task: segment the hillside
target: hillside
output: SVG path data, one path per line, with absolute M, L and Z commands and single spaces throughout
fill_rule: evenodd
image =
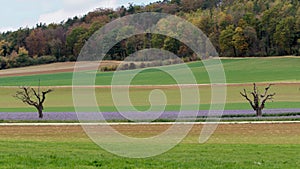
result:
M 225 71 L 227 84 L 227 93 L 226 110 L 246 110 L 250 109 L 249 105 L 245 100 L 241 99 L 239 92 L 245 89 L 249 90 L 253 88 L 252 83 L 257 82 L 262 91 L 269 83 L 273 83 L 272 90 L 277 93 L 274 101 L 267 104 L 267 109 L 286 109 L 299 108 L 300 90 L 300 80 L 299 78 L 300 70 L 295 68 L 299 67 L 300 58 L 296 57 L 271 57 L 269 58 L 226 58 L 221 60 Z M 0 77 L 0 93 L 1 95 L 0 102 L 2 106 L 0 112 L 34 112 L 35 108 L 29 107 L 13 97 L 19 86 L 38 86 L 40 79 L 42 88 L 54 89 L 54 93 L 49 95 L 47 102 L 46 112 L 74 112 L 72 92 L 72 83 L 73 73 L 71 69 L 60 73 L 55 72 L 55 67 L 59 68 L 57 64 L 51 64 L 40 67 L 47 67 L 54 72 L 46 74 L 43 72 L 33 72 L 32 68 L 39 68 L 39 67 L 30 67 L 6 70 L 1 70 L 0 75 L 4 71 L 18 72 L 18 74 L 31 72 L 31 75 L 15 76 L 6 75 L 5 77 Z M 165 92 L 168 102 L 166 109 L 168 111 L 179 111 L 181 100 L 179 88 L 175 85 L 176 81 L 166 73 L 156 68 L 146 68 L 142 69 L 121 71 L 119 78 L 121 79 L 126 78 L 136 72 L 140 72 L 131 82 L 130 93 L 130 97 L 133 104 L 140 110 L 148 110 L 150 105 L 149 100 L 149 95 L 153 90 L 158 89 Z M 98 103 L 102 111 L 111 112 L 115 112 L 116 110 L 112 96 L 111 89 L 111 81 L 115 72 L 102 72 L 98 71 L 96 75 L 95 84 L 95 90 L 97 94 Z M 201 106 L 199 110 L 208 110 L 211 102 L 211 88 L 209 79 L 204 65 L 201 61 L 187 64 L 196 79 L 200 93 Z M 177 74 L 176 76 L 183 77 L 188 75 L 182 73 L 183 65 L 172 65 L 158 68 Z M 82 80 L 91 74 L 90 70 L 80 72 L 84 75 Z M 59 63 L 61 67 L 71 66 L 70 63 Z M 182 85 L 183 88 L 190 87 L 187 85 Z M 124 108 L 132 109 L 125 106 Z
M 176 15 L 189 21 L 202 30 L 208 36 L 220 55 L 221 56 L 266 56 L 289 55 L 300 55 L 300 9 L 298 0 L 221 0 L 165 0 L 143 6 L 131 4 L 127 7 L 122 6 L 115 10 L 99 8 L 81 17 L 76 16 L 58 24 L 37 24 L 35 28 L 20 28 L 19 30 L 11 32 L 3 32 L 0 36 L 0 69 L 5 69 L 9 68 L 48 63 L 70 61 L 75 61 L 84 43 L 93 33 L 106 24 L 123 16 L 144 12 L 161 12 Z M 127 56 L 140 50 L 151 47 L 167 50 L 172 52 L 188 61 L 194 61 L 193 52 L 186 45 L 176 40 L 169 37 L 154 34 L 150 36 L 143 34 L 122 41 L 114 46 L 107 54 L 106 60 L 122 60 Z
M 227 83 L 241 83 L 264 82 L 299 82 L 299 78 L 300 70 L 298 69 L 300 62 L 300 58 L 296 57 L 282 57 L 278 58 L 247 58 L 225 59 L 221 59 L 225 72 Z M 33 67 L 37 69 L 35 70 L 30 67 L 20 69 L 2 70 L 0 72 L 4 76 L 0 77 L 0 86 L 37 86 L 40 78 L 42 86 L 68 86 L 72 85 L 73 72 L 71 68 L 67 70 L 57 73 L 58 69 L 57 64 L 52 64 L 44 67 L 53 71 L 43 72 L 38 72 L 38 67 Z M 176 84 L 173 78 L 164 72 L 154 68 L 144 68 L 146 69 L 129 70 L 120 72 L 120 77 L 126 78 L 129 74 L 133 74 L 139 72 L 138 74 L 131 83 L 134 85 L 163 85 Z M 209 84 L 210 82 L 205 67 L 202 62 L 193 62 L 187 64 L 194 75 L 198 84 Z M 96 78 L 96 85 L 111 85 L 111 82 L 114 72 L 102 72 L 98 71 Z M 183 66 L 179 65 L 170 65 L 162 68 L 174 73 L 178 76 L 185 76 L 181 70 Z M 18 72 L 20 76 L 11 76 L 9 73 L 5 76 L 5 72 Z M 70 63 L 61 63 L 60 67 L 70 67 Z M 90 74 L 90 70 L 86 69 L 83 73 Z M 31 73 L 26 76 L 23 74 L 30 71 Z M 209 64 L 209 60 L 208 62 L 205 64 Z

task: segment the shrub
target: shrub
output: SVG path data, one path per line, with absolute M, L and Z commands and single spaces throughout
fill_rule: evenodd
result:
M 153 61 L 152 63 L 154 67 L 158 66 L 162 66 L 163 64 L 164 63 L 160 60 L 158 61 Z
M 109 71 L 116 71 L 118 67 L 117 65 L 110 65 L 109 67 Z
M 58 62 L 65 62 L 70 60 L 65 56 L 60 57 L 58 58 Z
M 21 54 L 20 56 L 15 59 L 15 63 L 14 67 L 21 67 L 33 65 L 35 64 L 35 62 L 32 58 L 25 54 Z
M 146 64 L 145 63 L 141 63 L 140 66 L 140 68 L 146 68 Z
M 178 64 L 182 62 L 182 60 L 180 59 L 174 59 L 173 61 L 172 59 L 172 64 Z
M 201 61 L 201 59 L 200 56 L 199 58 L 197 54 L 193 54 L 190 58 L 190 61 Z M 210 57 L 214 57 L 216 56 L 212 56 Z
M 107 66 L 103 66 L 105 67 L 101 67 L 100 70 L 102 72 L 106 72 L 108 70 Z
M 122 64 L 119 66 L 119 70 L 128 70 L 129 69 L 129 65 L 127 64 Z
M 42 56 L 38 58 L 37 61 L 38 64 L 47 64 L 56 62 L 56 57 L 54 56 Z
M 73 55 L 69 55 L 68 58 L 68 60 L 72 62 L 77 61 L 77 58 Z
M 101 67 L 100 71 L 104 72 L 111 71 L 116 71 L 117 69 L 117 65 L 111 65 L 109 66 L 105 66 Z
M 6 58 L 6 63 L 3 63 L 4 68 L 10 68 L 21 67 L 28 66 L 36 64 L 35 63 L 34 59 L 25 54 L 19 54 L 21 55 L 15 54 L 13 55 L 12 55 Z
M 129 68 L 131 70 L 136 69 L 136 65 L 134 63 L 130 63 Z
M 184 59 L 183 57 L 183 62 L 186 62 L 184 63 L 189 62 L 190 62 L 190 58 L 189 57 L 185 57 Z
M 163 63 L 163 65 L 171 65 L 172 64 L 171 60 L 164 60 Z

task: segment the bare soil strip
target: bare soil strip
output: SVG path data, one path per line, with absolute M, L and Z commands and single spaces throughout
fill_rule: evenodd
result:
M 76 64 L 76 62 L 65 62 L 63 63 L 57 63 L 42 65 L 34 66 L 19 68 L 8 69 L 4 70 L 0 70 L 0 77 L 22 76 L 36 75 L 41 74 L 49 74 L 60 73 L 73 72 Z M 97 70 L 100 64 L 100 62 L 84 62 L 84 64 L 85 65 L 77 68 L 76 66 L 76 70 L 80 71 L 91 70 Z M 116 65 L 120 64 L 122 62 L 116 61 L 101 61 L 101 66 L 105 66 Z M 79 64 L 82 65 L 84 65 L 83 64 Z
M 300 144 L 300 123 L 292 123 L 289 122 L 282 124 L 220 124 L 208 142 L 208 143 L 227 144 Z M 26 126 L 24 124 L 16 126 L 0 126 L 0 140 L 13 140 L 46 141 L 52 141 L 56 142 L 67 141 L 65 142 L 72 141 L 70 142 L 79 141 L 90 142 L 89 138 L 86 134 L 81 126 L 52 126 L 48 125 L 42 126 Z M 115 130 L 125 135 L 138 138 L 139 137 L 151 137 L 162 133 L 172 126 L 172 124 L 153 124 L 149 125 L 145 124 L 125 124 L 119 125 L 112 126 Z M 195 124 L 189 133 L 188 137 L 184 141 L 184 143 L 193 144 L 198 144 L 199 136 L 204 125 L 202 124 Z M 99 125 L 96 129 L 102 129 Z

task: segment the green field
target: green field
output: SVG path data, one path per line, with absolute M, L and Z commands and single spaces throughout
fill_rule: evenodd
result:
M 181 144 L 168 153 L 154 158 L 142 159 L 129 159 L 116 157 L 100 149 L 92 143 L 88 142 L 79 143 L 73 142 L 52 142 L 42 141 L 38 142 L 28 141 L 2 141 L 0 144 L 2 150 L 0 154 L 0 160 L 1 168 L 13 169 L 24 168 L 34 168 L 53 169 L 57 168 L 64 169 L 74 168 L 74 169 L 97 168 L 151 168 L 155 169 L 176 168 L 184 168 L 188 169 L 195 168 L 245 168 L 257 169 L 284 168 L 296 168 L 300 165 L 298 152 L 300 149 L 300 145 L 262 145 L 248 144 L 238 145 L 222 144 L 224 145 L 214 144 L 201 145 L 193 144 Z
M 80 127 L 54 126 L 24 127 L 0 127 L 0 168 L 13 169 L 25 168 L 62 169 L 77 168 L 75 169 L 94 168 L 156 168 L 196 168 L 247 168 L 251 169 L 288 168 L 298 168 L 300 164 L 300 149 L 299 124 L 270 124 L 252 125 L 249 124 L 245 125 L 221 125 L 206 145 L 197 143 L 198 136 L 202 127 L 196 126 L 185 140 L 170 151 L 158 156 L 144 159 L 131 159 L 116 156 L 105 151 L 97 146 L 85 135 Z M 139 127 L 133 127 L 119 126 L 117 130 L 122 130 L 124 134 L 131 136 L 145 136 L 145 131 L 140 131 Z M 157 130 L 155 126 L 150 126 L 151 130 L 150 134 L 156 134 Z
M 298 69 L 300 62 L 300 58 L 292 58 L 288 57 L 286 58 L 258 58 L 236 59 L 223 59 L 222 61 L 225 71 L 227 83 L 238 83 L 261 82 L 288 81 L 291 82 L 300 81 L 300 69 Z M 0 86 L 38 86 L 38 79 L 41 79 L 41 85 L 46 86 L 61 86 L 72 85 L 72 81 L 73 73 L 59 73 L 55 74 L 47 74 L 16 77 L 6 77 L 0 78 Z M 174 84 L 177 82 L 167 74 L 159 70 L 153 68 L 149 68 L 141 71 L 131 83 L 135 85 L 159 85 Z M 198 84 L 205 84 L 210 83 L 205 67 L 201 61 L 188 64 L 195 76 Z M 96 79 L 96 85 L 110 85 L 113 74 L 113 72 L 109 72 L 107 73 L 98 73 Z M 167 70 L 176 72 L 176 75 L 181 76 L 186 76 L 180 72 L 180 65 L 174 65 L 172 66 L 166 67 Z M 141 70 L 135 70 L 131 71 L 123 71 L 121 76 L 126 78 L 130 74 Z M 206 65 L 209 65 L 211 61 L 205 61 Z M 89 75 L 89 72 L 84 72 L 88 75 Z
M 272 87 L 271 91 L 277 93 L 274 102 L 267 103 L 266 108 L 300 108 L 300 92 L 298 84 L 278 84 Z M 45 112 L 74 112 L 72 96 L 72 88 L 54 88 L 54 92 L 49 94 L 45 103 Z M 13 87 L 5 88 L 0 88 L 0 96 L 1 94 L 0 103 L 1 105 L 0 112 L 31 112 L 36 110 L 30 107 L 13 97 L 18 88 Z M 251 109 L 248 103 L 240 96 L 239 92 L 245 88 L 249 90 L 252 88 L 251 84 L 244 86 L 227 86 L 227 100 L 225 109 L 230 110 L 238 110 Z M 150 105 L 148 98 L 153 88 L 134 88 L 130 90 L 130 97 L 131 101 L 136 108 L 140 110 L 145 110 L 149 109 Z M 101 109 L 101 111 L 112 112 L 116 111 L 111 93 L 111 88 L 97 88 L 95 91 L 97 98 L 97 102 Z M 167 95 L 167 105 L 166 110 L 171 111 L 180 110 L 181 100 L 180 92 L 178 88 L 163 88 L 157 87 L 154 89 L 160 89 Z M 199 104 L 201 110 L 208 110 L 210 106 L 211 94 L 211 88 L 208 86 L 199 86 L 200 100 Z M 258 86 L 262 89 L 266 86 L 265 85 Z

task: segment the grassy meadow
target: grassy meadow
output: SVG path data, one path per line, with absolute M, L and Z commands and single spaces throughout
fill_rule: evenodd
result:
M 222 59 L 222 63 L 225 71 L 227 83 L 241 83 L 264 82 L 297 82 L 300 78 L 300 69 L 298 69 L 300 62 L 300 58 L 290 57 L 285 58 L 256 58 L 234 59 Z M 68 73 L 45 74 L 26 76 L 20 76 L 4 77 L 0 78 L 0 86 L 38 86 L 38 79 L 41 79 L 41 86 L 68 86 L 72 85 L 73 72 L 66 72 Z M 137 76 L 133 80 L 130 84 L 137 85 L 161 85 L 176 84 L 173 78 L 165 72 L 152 68 L 141 70 L 134 70 L 121 72 L 121 77 L 126 77 L 132 73 L 139 72 Z M 207 72 L 203 63 L 201 62 L 187 63 L 193 73 L 198 84 L 208 84 L 210 83 Z M 111 85 L 112 77 L 114 73 L 112 72 L 99 72 L 96 76 L 95 85 Z M 176 72 L 176 75 L 181 76 L 186 76 L 180 72 L 181 65 L 173 65 L 166 67 L 167 70 Z M 209 65 L 211 61 L 205 61 L 205 65 Z M 90 73 L 86 71 L 87 75 Z
M 80 126 L 46 126 L 0 127 L 0 168 L 14 169 L 23 168 L 63 169 L 76 168 L 80 169 L 89 168 L 191 168 L 247 168 L 251 169 L 288 168 L 297 168 L 300 164 L 299 158 L 300 142 L 299 124 L 249 124 L 245 125 L 220 125 L 209 141 L 205 144 L 200 144 L 197 142 L 202 125 L 195 125 L 186 139 L 170 151 L 158 156 L 144 159 L 131 159 L 122 157 L 118 157 L 103 150 L 93 143 L 84 133 Z M 165 125 L 159 128 L 152 126 L 116 126 L 117 130 L 122 131 L 124 135 L 140 137 L 157 134 L 169 126 Z M 147 127 L 147 132 L 140 129 Z
M 276 92 L 277 94 L 273 102 L 267 103 L 266 108 L 300 108 L 300 92 L 298 84 L 277 84 L 271 88 L 271 92 Z M 73 112 L 72 88 L 68 87 L 69 88 L 54 88 L 54 92 L 49 94 L 45 103 L 45 112 Z M 1 96 L 0 101 L 1 105 L 0 112 L 30 112 L 35 111 L 35 109 L 26 105 L 15 98 L 13 96 L 18 89 L 14 87 L 2 88 L 0 86 L 0 94 Z M 227 100 L 225 109 L 230 110 L 242 110 L 251 109 L 248 103 L 240 96 L 239 92 L 245 88 L 248 90 L 252 90 L 252 84 L 241 86 L 227 86 Z M 130 100 L 135 107 L 140 110 L 147 110 L 151 105 L 149 101 L 149 96 L 153 88 L 130 88 Z M 116 111 L 111 93 L 111 88 L 97 88 L 95 90 L 97 102 L 100 107 L 101 111 L 111 112 Z M 167 100 L 166 110 L 171 111 L 180 110 L 181 98 L 179 88 L 154 87 L 157 89 L 161 90 L 165 93 Z M 199 86 L 200 100 L 200 110 L 208 110 L 210 106 L 211 94 L 211 90 L 210 86 Z M 263 90 L 266 85 L 260 85 L 259 87 Z

